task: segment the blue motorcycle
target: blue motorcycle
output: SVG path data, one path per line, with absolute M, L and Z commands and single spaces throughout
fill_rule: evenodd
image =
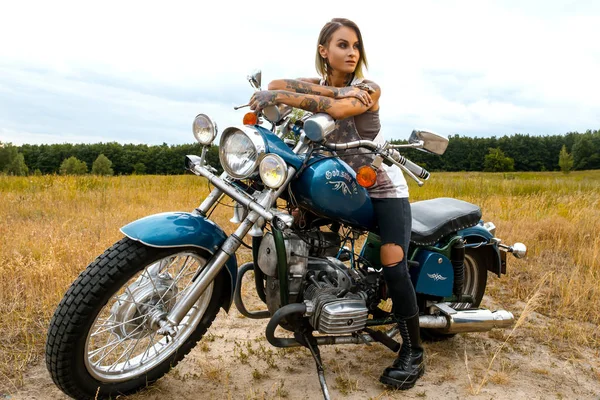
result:
M 331 143 L 326 140 L 336 124 L 327 114 L 307 114 L 297 119 L 288 106 L 272 106 L 262 111 L 259 122 L 250 113 L 243 126 L 227 127 L 220 137 L 219 156 L 224 171 L 219 177 L 204 157 L 217 135 L 217 126 L 207 115 L 199 114 L 192 125 L 195 138 L 204 146 L 201 156 L 187 155 L 186 166 L 191 172 L 208 180 L 215 188 L 193 212 L 171 212 L 148 216 L 120 228 L 125 237 L 93 261 L 67 290 L 49 325 L 46 349 L 46 365 L 57 387 L 73 398 L 103 398 L 137 391 L 163 376 L 201 340 L 222 307 L 227 312 L 233 303 L 248 318 L 267 319 L 265 337 L 275 347 L 306 346 L 313 354 L 324 398 L 329 396 L 318 346 L 380 343 L 396 352 L 400 345 L 394 338 L 398 332 L 382 275 L 379 257 L 380 244 L 374 224 L 372 204 L 365 187 L 379 164 L 396 165 L 421 186 L 430 173 L 399 154 L 398 149 L 414 148 L 440 155 L 446 150 L 448 139 L 428 131 L 413 131 L 408 144 L 398 145 L 363 140 L 346 143 Z M 495 235 L 495 224 L 482 221 L 478 206 L 453 198 L 440 198 L 412 203 L 412 236 L 407 255 L 420 310 L 419 322 L 424 336 L 438 341 L 461 332 L 485 331 L 512 326 L 515 317 L 506 310 L 491 311 L 479 308 L 486 286 L 489 271 L 499 277 L 506 272 L 507 252 L 519 258 L 527 254 L 524 244 L 505 245 Z M 233 222 L 240 225 L 229 236 L 209 217 L 224 195 L 235 200 Z M 375 155 L 373 163 L 356 172 L 336 156 L 337 150 L 363 148 Z M 257 294 L 266 306 L 262 311 L 247 311 L 241 293 L 242 278 L 252 270 Z M 242 246 L 251 247 L 254 261 L 238 266 L 235 253 Z M 260 71 L 248 77 L 253 87 L 260 91 Z M 293 332 L 293 338 L 276 337 L 277 326 Z M 271 122 L 271 130 L 261 126 L 264 121 Z M 378 326 L 388 326 L 388 331 L 372 329 Z M 242 240 L 251 236 L 251 246 Z

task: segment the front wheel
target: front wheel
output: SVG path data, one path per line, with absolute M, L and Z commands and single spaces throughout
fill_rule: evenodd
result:
M 68 395 L 78 399 L 99 398 L 134 392 L 160 378 L 181 360 L 202 337 L 218 313 L 220 305 L 220 294 L 223 283 L 220 275 L 207 289 L 177 327 L 174 338 L 156 333 L 158 321 L 167 314 L 189 289 L 194 275 L 207 264 L 206 255 L 193 248 L 152 248 L 125 237 L 108 249 L 86 268 L 71 286 L 60 303 L 50 323 L 46 347 L 46 365 L 56 385 Z
M 464 267 L 464 277 L 463 294 L 472 297 L 474 303 L 450 303 L 449 305 L 456 310 L 462 310 L 479 307 L 485 293 L 487 282 L 487 267 L 485 254 L 479 249 L 467 249 L 465 252 Z M 421 334 L 425 340 L 438 341 L 448 339 L 456 335 L 445 333 L 439 329 L 421 329 Z

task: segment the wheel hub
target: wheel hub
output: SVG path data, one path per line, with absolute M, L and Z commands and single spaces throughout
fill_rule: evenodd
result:
M 148 274 L 143 275 L 125 289 L 125 292 L 117 297 L 115 302 L 111 308 L 109 319 L 113 325 L 112 332 L 121 340 L 143 338 L 160 327 L 159 321 L 165 317 L 175 304 L 178 290 L 173 278 L 169 273 L 160 273 L 160 263 L 147 270 Z

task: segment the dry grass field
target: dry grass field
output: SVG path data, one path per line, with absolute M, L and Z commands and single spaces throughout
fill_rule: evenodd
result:
M 457 360 L 452 371 L 445 366 L 438 375 L 425 375 L 426 386 L 414 389 L 411 396 L 426 397 L 431 385 L 446 381 L 459 381 L 456 397 L 471 395 L 478 399 L 481 389 L 487 386 L 508 387 L 521 384 L 520 371 L 504 352 L 510 352 L 515 357 L 532 357 L 517 342 L 534 343 L 554 359 L 581 366 L 582 379 L 592 385 L 575 398 L 587 398 L 600 384 L 600 170 L 565 174 L 556 173 L 521 173 L 499 174 L 471 173 L 435 173 L 423 188 L 411 184 L 411 201 L 439 197 L 455 197 L 478 204 L 482 208 L 483 218 L 497 224 L 497 235 L 506 243 L 523 242 L 529 247 L 529 256 L 524 261 L 509 257 L 508 274 L 500 279 L 489 277 L 487 304 L 513 311 L 517 317 L 528 311 L 513 336 L 501 331 L 467 336 L 477 344 L 493 340 L 492 348 L 481 345 L 478 352 L 467 354 L 467 349 L 462 343 L 459 350 L 451 350 L 462 338 L 427 346 L 430 369 L 442 368 L 441 358 L 451 353 Z M 119 227 L 133 220 L 156 212 L 193 210 L 209 192 L 206 181 L 194 176 L 73 177 L 45 176 L 23 178 L 0 176 L 0 399 L 5 394 L 17 395 L 28 382 L 32 368 L 44 375 L 43 351 L 47 325 L 55 307 L 72 281 L 103 250 L 122 237 Z M 252 341 L 223 340 L 222 351 L 229 351 L 236 362 L 255 358 L 266 366 L 251 362 L 246 377 L 250 385 L 242 387 L 225 382 L 229 377 L 212 368 L 215 358 L 206 358 L 215 351 L 208 339 L 202 342 L 191 362 L 198 364 L 198 375 L 186 375 L 177 368 L 168 379 L 201 380 L 227 388 L 230 392 L 250 398 L 294 398 L 294 384 L 282 378 L 268 380 L 279 359 L 303 357 L 311 384 L 319 392 L 311 357 L 302 349 L 289 353 L 278 351 L 261 339 L 266 321 L 253 321 Z M 360 391 L 358 378 L 351 373 L 352 362 L 330 364 L 329 382 L 339 396 L 366 398 L 367 394 Z M 233 337 L 248 338 L 247 333 L 234 335 L 243 319 L 235 310 L 227 317 L 221 313 L 214 326 L 224 319 L 229 320 L 228 331 L 220 330 L 212 340 L 231 332 Z M 527 373 L 537 379 L 554 381 L 552 363 L 529 368 Z M 213 215 L 214 220 L 228 232 L 232 231 L 231 208 L 221 207 Z M 353 357 L 369 357 L 370 348 L 328 350 L 325 356 L 353 352 Z M 572 398 L 558 382 L 550 391 L 556 397 Z M 160 398 L 161 381 L 157 388 L 135 398 Z M 376 398 L 395 398 L 379 386 Z M 292 376 L 297 365 L 276 371 Z M 474 367 L 473 358 L 480 356 L 486 361 Z M 247 261 L 250 255 L 245 250 L 238 258 Z M 374 382 L 379 371 L 372 371 Z

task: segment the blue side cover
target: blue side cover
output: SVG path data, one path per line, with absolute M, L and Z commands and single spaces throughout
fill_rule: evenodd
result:
M 175 247 L 198 247 L 204 249 L 212 255 L 223 243 L 227 237 L 221 228 L 213 222 L 204 217 L 184 212 L 167 212 L 165 213 L 151 215 L 135 221 L 121 228 L 121 232 L 131 239 L 135 240 L 152 247 L 166 248 Z M 226 263 L 227 270 L 231 279 L 231 295 L 234 291 L 237 277 L 237 261 L 234 254 Z
M 419 266 L 410 269 L 411 278 L 415 287 L 415 291 L 418 293 L 444 297 L 448 297 L 452 295 L 454 276 L 454 272 L 453 267 L 449 259 L 440 253 L 425 250 L 418 253 L 415 261 L 419 262 Z

